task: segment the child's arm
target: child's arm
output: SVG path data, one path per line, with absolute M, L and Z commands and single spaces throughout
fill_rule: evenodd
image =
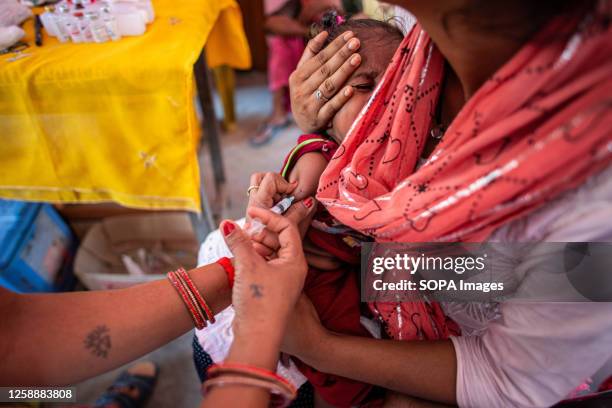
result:
M 328 163 L 327 159 L 320 152 L 309 152 L 300 157 L 295 164 L 289 174 L 288 179 L 289 182 L 297 181 L 297 185 L 293 193 L 296 201 L 298 201 L 316 194 L 320 176 Z

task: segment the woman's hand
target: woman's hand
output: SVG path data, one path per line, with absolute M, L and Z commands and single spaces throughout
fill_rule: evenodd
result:
M 282 177 L 279 173 L 269 172 L 256 172 L 251 175 L 250 180 L 250 184 L 253 188 L 249 193 L 247 208 L 254 207 L 269 209 L 285 195 L 292 193 L 297 185 L 297 181 L 293 182 L 289 182 Z M 249 215 L 247 211 L 247 220 L 249 219 Z
M 324 344 L 327 337 L 330 333 L 323 327 L 316 311 L 312 303 L 306 295 L 302 294 L 289 317 L 281 348 L 283 352 L 297 357 L 307 363 L 314 360 Z
M 259 186 L 250 192 L 247 210 L 247 222 L 251 219 L 250 210 L 253 208 L 263 208 L 267 209 L 271 207 L 285 195 L 292 193 L 297 185 L 297 183 L 291 183 L 285 180 L 280 174 L 269 172 L 267 173 L 254 173 L 251 177 L 250 181 L 252 186 Z M 315 212 L 316 202 L 310 197 L 299 202 L 295 202 L 283 216 L 288 219 L 293 223 L 297 225 L 300 232 L 300 237 L 303 237 Z M 270 231 L 267 228 L 251 237 L 256 252 L 264 257 L 269 257 L 274 255 L 280 246 L 277 234 Z
M 234 338 L 225 362 L 236 363 L 266 370 L 275 370 L 279 356 L 279 349 L 287 319 L 302 289 L 307 269 L 297 228 L 287 219 L 268 210 L 253 207 L 248 214 L 261 220 L 268 230 L 277 234 L 281 246 L 275 259 L 267 261 L 255 252 L 250 237 L 231 221 L 224 221 L 220 227 L 228 246 L 234 255 L 235 277 L 232 295 L 235 317 L 233 323 Z M 270 394 L 266 388 L 231 384 L 231 380 L 226 386 L 214 387 L 207 394 L 201 407 L 238 406 L 267 407 L 270 402 Z
M 360 45 L 358 40 L 351 31 L 347 31 L 334 40 L 326 47 L 322 49 L 328 34 L 324 31 L 309 41 L 296 70 L 292 73 L 289 79 L 289 86 L 293 116 L 300 129 L 306 133 L 324 129 L 335 114 L 353 94 L 353 89 L 349 86 L 342 88 L 345 83 L 361 62 L 361 57 L 356 52 Z M 322 96 L 318 99 L 315 94 L 319 90 Z
M 260 219 L 269 231 L 277 235 L 280 246 L 275 259 L 268 261 L 255 252 L 250 237 L 238 226 L 230 221 L 224 221 L 221 226 L 226 243 L 234 255 L 235 281 L 232 293 L 232 303 L 236 312 L 234 323 L 234 330 L 237 337 L 252 336 L 260 336 L 269 340 L 277 336 L 279 343 L 288 316 L 292 310 L 302 290 L 307 268 L 297 227 L 286 218 L 263 209 L 251 208 L 249 214 Z

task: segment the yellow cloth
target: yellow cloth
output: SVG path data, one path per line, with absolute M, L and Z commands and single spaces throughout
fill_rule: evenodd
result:
M 32 20 L 26 23 L 28 48 L 26 57 L 10 62 L 11 55 L 0 55 L 0 197 L 51 202 L 91 202 L 114 201 L 126 206 L 150 209 L 182 209 L 200 211 L 198 152 L 199 127 L 195 116 L 193 66 L 206 42 L 208 50 L 207 57 L 215 64 L 223 63 L 240 68 L 250 67 L 250 58 L 238 7 L 234 0 L 153 0 L 156 18 L 143 36 L 123 38 L 119 41 L 100 44 L 63 44 L 45 35 L 43 47 L 34 47 Z

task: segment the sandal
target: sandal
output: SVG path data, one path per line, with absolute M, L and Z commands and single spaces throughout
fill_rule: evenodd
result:
M 251 137 L 249 141 L 250 145 L 256 147 L 262 146 L 268 143 L 272 140 L 284 129 L 291 125 L 291 120 L 287 118 L 281 123 L 277 124 L 273 124 L 268 122 L 261 126 L 257 132 L 255 136 Z
M 122 372 L 112 385 L 108 388 L 106 392 L 100 396 L 93 406 L 95 408 L 115 407 L 126 408 L 139 408 L 143 407 L 151 396 L 157 381 L 159 371 L 159 367 L 155 364 L 151 362 L 141 362 Z

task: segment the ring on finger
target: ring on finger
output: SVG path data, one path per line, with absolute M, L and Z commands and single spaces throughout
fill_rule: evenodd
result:
M 326 97 L 320 89 L 317 89 L 314 94 L 316 100 L 318 101 L 323 100 L 326 102 L 330 100 L 330 98 Z
M 251 191 L 256 190 L 259 188 L 259 185 L 252 185 L 248 187 L 247 192 L 247 197 L 249 197 L 251 192 Z

